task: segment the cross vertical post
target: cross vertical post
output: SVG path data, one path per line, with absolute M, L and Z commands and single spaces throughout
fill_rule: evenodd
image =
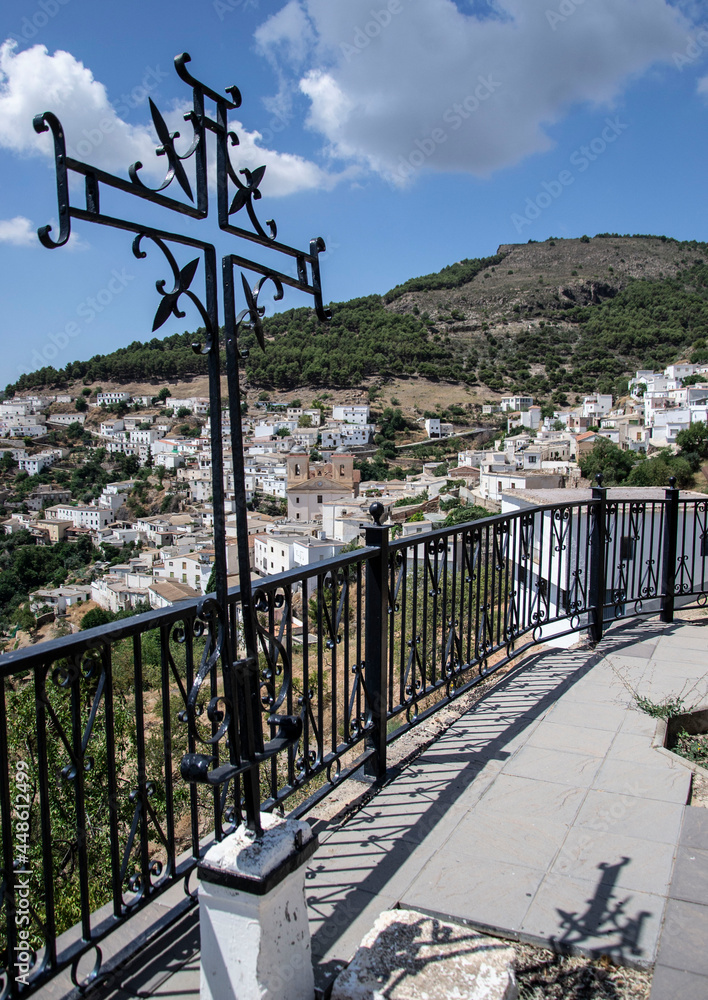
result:
M 155 152 L 168 162 L 163 181 L 155 188 L 147 185 L 142 162 L 129 165 L 126 179 L 67 155 L 63 127 L 51 110 L 36 116 L 33 123 L 36 133 L 51 132 L 54 144 L 59 230 L 55 239 L 50 225 L 38 229 L 39 241 L 50 250 L 67 244 L 74 219 L 134 233 L 133 252 L 138 259 L 146 257 L 149 243 L 162 253 L 172 274 L 173 288 L 163 280 L 157 282 L 159 301 L 152 328 L 155 332 L 171 317 L 185 317 L 182 306 L 189 301 L 204 325 L 203 343 L 193 345 L 195 352 L 207 358 L 210 403 L 212 487 L 216 591 L 202 600 L 198 612 L 199 635 L 207 635 L 201 662 L 185 704 L 190 746 L 201 746 L 203 751 L 186 753 L 181 761 L 181 775 L 190 782 L 231 789 L 237 819 L 241 818 L 242 793 L 248 830 L 260 837 L 260 765 L 300 739 L 303 717 L 270 715 L 266 720 L 274 736 L 266 744 L 263 733 L 263 712 L 268 710 L 259 665 L 261 657 L 273 676 L 281 671 L 284 692 L 292 687 L 292 663 L 269 664 L 270 646 L 260 635 L 251 586 L 239 371 L 242 355 L 238 340 L 242 328 L 252 331 L 265 350 L 259 294 L 268 281 L 275 287 L 274 299 L 282 299 L 285 284 L 311 296 L 319 322 L 327 322 L 332 314 L 323 306 L 319 259 L 326 246 L 321 238 L 312 239 L 307 251 L 277 241 L 277 225 L 270 219 L 262 226 L 255 209 L 266 167 L 236 169 L 230 151 L 238 148 L 238 136 L 229 124 L 229 112 L 241 106 L 241 94 L 234 85 L 220 94 L 193 76 L 188 68 L 190 56 L 185 52 L 175 58 L 176 73 L 192 89 L 192 109 L 183 116 L 193 134 L 186 150 L 180 153 L 174 144 L 181 133 L 171 132 L 158 108 L 150 98 L 151 115 L 159 143 Z M 216 146 L 216 213 L 219 231 L 229 236 L 229 251 L 222 258 L 223 316 L 239 576 L 238 611 L 229 595 L 225 504 L 217 250 L 212 242 L 133 220 L 101 213 L 101 194 L 104 187 L 148 202 L 154 206 L 201 222 L 209 217 L 208 145 L 212 135 Z M 281 271 L 231 249 L 245 240 L 286 259 L 290 266 Z M 198 723 L 205 686 L 215 681 L 217 664 L 221 664 L 224 694 L 211 697 L 207 711 L 211 731 L 204 732 Z M 85 205 L 71 205 L 70 174 L 84 179 Z M 245 308 L 237 315 L 234 268 L 240 269 Z M 186 264 L 177 263 L 176 250 L 187 247 L 198 253 Z M 204 291 L 199 295 L 192 286 L 203 261 Z M 234 223 L 241 211 L 249 218 L 243 227 Z M 259 276 L 252 286 L 243 271 Z M 227 750 L 228 761 L 220 762 L 220 748 Z M 213 115 L 206 110 L 208 101 L 216 105 Z M 191 174 L 184 168 L 190 160 Z

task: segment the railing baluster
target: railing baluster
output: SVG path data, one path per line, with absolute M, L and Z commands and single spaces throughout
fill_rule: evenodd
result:
M 116 743 L 114 717 L 112 661 L 110 644 L 101 649 L 102 661 L 102 668 L 105 678 L 105 686 L 103 694 L 105 721 L 107 761 L 107 775 L 112 888 L 114 911 L 116 917 L 121 916 L 122 906 L 120 872 L 121 864 L 118 817 L 119 813 L 117 777 L 118 771 L 116 759 Z
M 590 599 L 591 615 L 590 636 L 592 643 L 598 643 L 602 638 L 604 623 L 604 610 L 606 585 L 605 568 L 606 526 L 606 490 L 599 485 L 592 489 L 593 506 L 588 508 L 588 517 L 592 516 L 592 529 L 589 533 L 590 575 Z M 599 484 L 603 481 L 599 476 Z
M 365 666 L 366 685 L 370 704 L 370 717 L 371 727 L 367 732 L 366 747 L 374 752 L 365 765 L 365 772 L 368 777 L 381 778 L 386 774 L 387 726 L 387 629 L 385 623 L 388 612 L 388 527 L 378 523 L 383 513 L 382 504 L 372 504 L 371 513 L 376 519 L 376 524 L 366 526 L 366 546 L 376 546 L 378 552 L 368 560 L 366 574 Z
M 48 698 L 46 688 L 47 677 L 52 662 L 39 662 L 34 669 L 35 700 L 37 729 L 37 765 L 40 800 L 40 821 L 44 895 L 45 917 L 45 948 L 47 953 L 49 969 L 54 970 L 57 964 L 56 937 L 55 890 L 53 879 L 54 865 L 52 842 L 51 802 L 50 798 L 46 703 Z M 4 839 L 10 840 L 10 849 L 12 852 L 12 842 L 10 838 L 10 828 L 3 827 Z
M 135 635 L 133 640 L 134 686 L 135 710 L 135 733 L 136 739 L 138 794 L 139 818 L 140 858 L 141 883 L 146 893 L 150 885 L 149 863 L 148 806 L 146 763 L 145 730 L 143 684 L 143 668 L 141 635 Z
M 670 481 L 671 485 L 666 490 L 664 536 L 662 570 L 662 604 L 660 616 L 662 622 L 667 623 L 673 622 L 675 598 L 679 495 L 679 490 L 675 488 L 676 479 L 672 477 Z M 684 517 L 683 533 L 685 538 L 686 517 Z
M 169 643 L 170 633 L 168 627 L 163 626 L 160 630 L 161 664 L 163 739 L 163 758 L 165 789 L 165 809 L 166 813 L 167 843 L 166 847 L 167 859 L 165 870 L 170 875 L 174 872 L 175 864 L 175 836 L 172 761 L 172 730 L 170 694 Z

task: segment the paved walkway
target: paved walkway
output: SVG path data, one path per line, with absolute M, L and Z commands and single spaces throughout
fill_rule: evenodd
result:
M 707 629 L 699 624 L 637 622 L 613 629 L 596 650 L 539 652 L 517 667 L 414 762 L 399 773 L 346 824 L 321 834 L 322 845 L 313 859 L 306 884 L 318 985 L 323 986 L 350 957 L 380 911 L 400 905 L 534 942 L 555 942 L 566 948 L 612 955 L 619 962 L 647 966 L 655 962 L 664 915 L 668 913 L 652 1000 L 681 997 L 679 977 L 692 986 L 685 996 L 708 996 L 708 970 L 705 943 L 708 939 L 708 810 L 684 809 L 690 792 L 691 771 L 651 746 L 656 720 L 635 709 L 634 691 L 657 702 L 682 694 L 688 706 L 708 703 Z M 194 915 L 189 913 L 177 928 L 176 948 L 153 949 L 107 998 L 148 996 L 185 999 L 198 994 L 198 945 Z M 682 835 L 673 887 L 672 871 Z

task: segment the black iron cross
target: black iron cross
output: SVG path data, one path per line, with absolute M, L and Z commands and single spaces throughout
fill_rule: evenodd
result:
M 230 762 L 213 768 L 216 758 L 212 753 L 185 755 L 181 770 L 186 780 L 221 785 L 242 773 L 248 827 L 261 834 L 258 765 L 300 737 L 300 718 L 270 716 L 269 724 L 278 726 L 277 738 L 263 745 L 257 627 L 251 592 L 241 415 L 238 334 L 243 325 L 254 331 L 262 348 L 264 344 L 259 296 L 265 282 L 273 282 L 276 300 L 283 298 L 284 284 L 312 295 L 319 321 L 328 321 L 332 314 L 323 307 L 318 255 L 326 249 L 322 238 L 312 239 L 308 253 L 278 242 L 275 221 L 260 223 L 253 204 L 260 199 L 265 167 L 236 170 L 229 149 L 239 145 L 238 135 L 228 127 L 228 112 L 241 106 L 241 96 L 236 86 L 227 88 L 224 97 L 192 76 L 187 67 L 191 57 L 186 52 L 174 58 L 177 75 L 193 89 L 193 109 L 184 116 L 193 133 L 188 151 L 179 154 L 174 145 L 180 134 L 170 131 L 152 99 L 149 104 L 159 143 L 155 153 L 166 158 L 167 170 L 162 184 L 152 189 L 141 180 L 142 163 L 130 165 L 128 181 L 68 156 L 61 122 L 50 111 L 33 118 L 36 133 L 51 130 L 54 142 L 60 233 L 55 241 L 49 225 L 37 230 L 40 241 L 47 249 L 61 247 L 69 241 L 72 218 L 134 232 L 133 254 L 144 259 L 148 240 L 161 250 L 172 272 L 173 286 L 167 290 L 165 280 L 156 282 L 160 298 L 152 329 L 158 330 L 170 316 L 183 317 L 179 301 L 185 296 L 197 308 L 206 332 L 205 343 L 193 345 L 195 351 L 208 357 L 211 427 L 211 450 L 216 571 L 216 597 L 203 601 L 198 616 L 209 623 L 211 637 L 187 703 L 187 719 L 193 739 L 212 745 L 227 736 Z M 237 659 L 237 629 L 228 617 L 221 409 L 217 250 L 212 243 L 100 213 L 100 200 L 103 185 L 197 220 L 208 218 L 207 131 L 216 136 L 216 183 L 218 224 L 221 231 L 294 258 L 297 278 L 231 252 L 222 258 L 222 279 L 225 355 L 234 479 L 241 612 L 246 658 Z M 221 712 L 212 703 L 211 714 L 219 723 L 211 739 L 198 737 L 197 722 L 199 690 L 219 657 L 223 668 L 225 709 Z M 241 272 L 246 307 L 237 314 L 233 269 L 242 269 L 260 276 L 253 288 Z M 70 171 L 85 178 L 85 208 L 72 206 L 69 194 Z M 198 255 L 180 267 L 169 245 L 196 248 Z M 201 299 L 192 286 L 202 260 L 204 265 L 204 291 Z M 230 220 L 244 209 L 253 229 L 237 227 Z M 192 159 L 194 166 L 196 196 L 182 163 Z M 175 182 L 186 200 L 177 200 L 163 193 Z M 215 115 L 205 113 L 205 99 L 214 103 Z

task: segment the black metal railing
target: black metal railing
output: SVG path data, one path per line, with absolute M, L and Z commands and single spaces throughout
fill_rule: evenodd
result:
M 230 591 L 225 613 L 208 597 L 0 656 L 0 822 L 2 829 L 2 998 L 24 996 L 67 968 L 78 985 L 102 979 L 100 942 L 118 926 L 180 880 L 191 896 L 190 876 L 208 843 L 229 833 L 243 820 L 244 775 L 249 772 L 265 810 L 287 807 L 299 815 L 356 768 L 382 777 L 389 741 L 538 642 L 559 641 L 586 628 L 597 641 L 610 618 L 657 613 L 670 622 L 676 604 L 706 603 L 708 520 L 706 502 L 671 490 L 653 499 L 634 491 L 594 489 L 592 498 L 524 509 L 455 527 L 391 540 L 388 526 L 368 525 L 365 547 L 327 561 L 265 579 L 253 589 L 260 695 L 268 741 L 257 755 L 245 758 L 226 739 L 235 720 L 238 741 L 242 740 L 237 688 L 227 694 L 218 655 L 226 632 L 237 655 L 244 642 L 238 589 Z M 232 777 L 213 784 L 187 783 L 180 776 L 180 764 L 206 751 L 213 771 L 227 765 L 236 769 Z

